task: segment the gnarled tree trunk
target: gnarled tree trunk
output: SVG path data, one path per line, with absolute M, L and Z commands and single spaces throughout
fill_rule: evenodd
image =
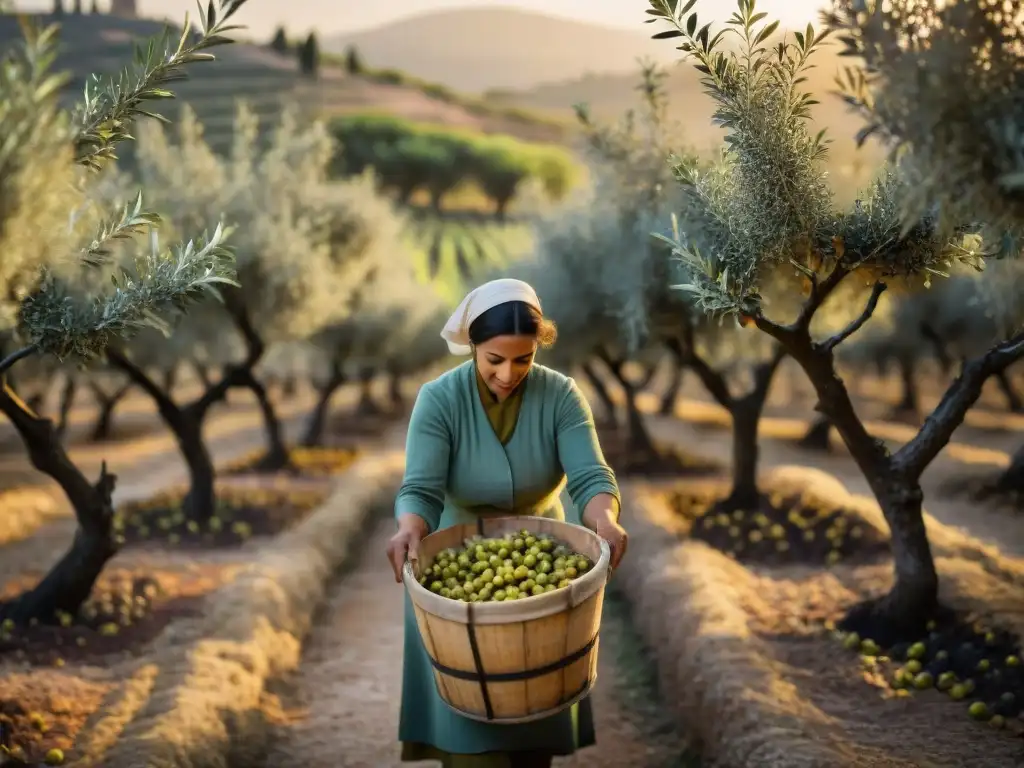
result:
M 257 464 L 257 468 L 264 471 L 278 471 L 290 467 L 290 455 L 284 440 L 280 420 L 266 389 L 255 374 L 256 362 L 262 359 L 265 349 L 265 344 L 253 323 L 248 311 L 242 302 L 238 301 L 235 295 L 228 293 L 225 298 L 225 304 L 236 326 L 244 341 L 246 349 L 246 363 L 239 366 L 233 366 L 231 374 L 225 377 L 231 381 L 231 386 L 248 388 L 255 396 L 262 416 L 267 447 L 265 454 Z
M 164 390 L 170 394 L 172 394 L 177 384 L 179 375 L 180 367 L 179 363 L 176 362 L 162 371 L 163 379 L 163 384 Z
M 719 507 L 727 511 L 756 509 L 760 503 L 761 496 L 758 483 L 759 449 L 758 435 L 760 422 L 773 379 L 785 355 L 784 348 L 779 345 L 767 361 L 755 365 L 753 372 L 753 385 L 747 393 L 738 396 L 731 393 L 725 375 L 713 367 L 697 353 L 692 331 L 687 330 L 680 341 L 672 343 L 680 356 L 692 368 L 714 400 L 729 412 L 731 418 L 732 442 L 732 480 L 729 495 L 719 503 Z
M 77 528 L 71 547 L 34 588 L 7 602 L 0 604 L 0 617 L 22 625 L 32 619 L 51 622 L 59 611 L 74 614 L 88 598 L 105 565 L 117 552 L 113 531 L 114 510 L 112 496 L 116 478 L 102 467 L 99 479 L 94 483 L 89 482 L 71 460 L 61 443 L 52 422 L 33 413 L 3 381 L 0 385 L 0 409 L 10 421 L 22 439 L 34 467 L 56 481 L 70 502 L 76 518 Z
M 637 396 L 650 381 L 653 375 L 653 368 L 646 371 L 640 382 L 632 382 L 624 371 L 626 360 L 620 357 L 614 357 L 604 349 L 597 354 L 622 389 L 626 414 L 626 449 L 630 456 L 630 463 L 639 465 L 657 460 L 658 452 L 637 403 Z
M 371 367 L 362 367 L 358 374 L 358 380 L 360 391 L 359 399 L 356 408 L 356 413 L 362 416 L 377 416 L 381 415 L 383 411 L 373 398 L 372 389 L 373 381 L 377 371 Z
M 659 415 L 670 416 L 675 413 L 675 407 L 683 383 L 685 368 L 685 363 L 676 350 L 669 346 L 670 357 L 672 368 L 671 378 L 668 387 L 662 396 L 659 408 Z
M 69 373 L 65 373 L 63 386 L 61 390 L 58 412 L 58 420 L 56 426 L 56 432 L 58 439 L 63 440 L 67 432 L 69 426 L 70 416 L 74 403 L 77 392 L 77 377 Z
M 827 416 L 819 416 L 810 426 L 802 438 L 798 441 L 798 445 L 802 448 L 818 451 L 831 451 L 831 446 L 830 437 L 832 426 Z
M 331 373 L 326 382 L 317 386 L 318 398 L 307 422 L 301 442 L 304 447 L 314 447 L 322 444 L 330 411 L 330 403 L 335 393 L 345 383 L 345 375 L 340 365 L 336 364 L 332 366 Z
M 216 513 L 215 482 L 215 467 L 202 433 L 205 420 L 212 406 L 223 399 L 226 392 L 233 386 L 245 386 L 247 373 L 257 364 L 258 358 L 250 357 L 237 366 L 227 369 L 221 379 L 206 389 L 200 397 L 185 405 L 178 405 L 166 391 L 139 366 L 134 363 L 121 350 L 107 349 L 107 358 L 110 365 L 126 374 L 131 381 L 152 398 L 163 421 L 174 435 L 180 451 L 189 471 L 189 489 L 185 501 L 185 511 L 192 520 L 207 522 Z
M 914 360 L 906 355 L 901 355 L 897 360 L 901 389 L 901 398 L 894 408 L 895 413 L 906 416 L 917 415 L 920 409 L 920 402 L 916 377 L 916 366 Z
M 590 386 L 594 391 L 601 404 L 601 412 L 596 418 L 597 425 L 608 428 L 617 427 L 616 412 L 616 405 L 602 379 L 593 368 L 593 364 L 588 361 L 580 365 L 580 369 Z
M 402 376 L 396 369 L 388 369 L 388 399 L 389 405 L 394 415 L 400 415 L 404 413 L 406 409 L 406 402 L 402 388 Z
M 111 437 L 114 413 L 117 406 L 131 389 L 133 385 L 130 381 L 117 388 L 112 393 L 108 393 L 101 385 L 94 381 L 90 381 L 89 385 L 98 406 L 98 413 L 89 437 L 89 442 L 99 442 L 106 441 Z
M 1017 448 L 1011 457 L 1010 464 L 1000 475 L 994 486 L 994 490 L 999 493 L 1024 492 L 1024 444 L 1021 447 Z
M 1014 384 L 1006 371 L 1002 371 L 995 375 L 996 382 L 1005 397 L 1008 409 L 1013 412 L 1019 412 L 1024 409 L 1024 404 Z
M 264 431 L 267 447 L 264 455 L 257 464 L 257 469 L 265 471 L 277 471 L 287 468 L 290 463 L 290 455 L 284 437 L 281 422 L 266 389 L 250 368 L 244 375 L 245 386 L 252 392 L 256 398 L 263 421 Z

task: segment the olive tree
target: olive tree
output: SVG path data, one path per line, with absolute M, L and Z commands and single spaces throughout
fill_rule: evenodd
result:
M 895 453 L 868 432 L 836 370 L 835 349 L 868 322 L 888 282 L 926 285 L 957 261 L 981 267 L 981 255 L 972 246 L 970 222 L 985 221 L 1004 228 L 1008 224 L 1001 212 L 983 207 L 978 218 L 955 214 L 959 203 L 927 204 L 907 206 L 944 174 L 946 153 L 925 151 L 888 168 L 850 211 L 835 212 L 822 165 L 828 151 L 822 136 L 809 131 L 811 96 L 802 89 L 803 76 L 824 36 L 809 26 L 768 48 L 766 42 L 779 23 L 763 21 L 752 0 L 741 0 L 726 29 L 714 33 L 691 12 L 694 1 L 651 0 L 651 19 L 669 21 L 671 28 L 657 37 L 677 38 L 702 75 L 702 84 L 716 104 L 715 121 L 728 130 L 719 184 L 709 185 L 699 173 L 683 166 L 678 176 L 689 203 L 671 245 L 691 270 L 692 281 L 684 287 L 707 313 L 739 315 L 776 340 L 803 369 L 816 390 L 819 409 L 830 419 L 868 482 L 891 529 L 895 580 L 890 592 L 851 608 L 843 624 L 887 644 L 919 633 L 938 607 L 938 579 L 923 520 L 921 475 L 945 445 L 979 395 L 986 379 L 1024 355 L 1024 338 L 1015 336 L 967 362 L 917 434 Z M 940 133 L 945 150 L 952 148 L 951 129 L 938 127 L 951 113 L 983 134 L 983 118 L 935 91 L 958 91 L 961 83 L 983 92 L 989 84 L 958 75 L 942 88 L 929 87 L 916 65 L 929 66 L 930 56 L 921 52 L 919 60 L 899 69 L 903 91 L 891 122 L 936 149 L 932 130 Z M 866 296 L 861 314 L 841 331 L 819 339 L 810 328 L 818 310 L 843 284 L 864 284 Z M 787 275 L 809 281 L 809 293 L 793 319 L 775 316 L 762 301 L 759 287 L 772 276 Z M 960 53 L 959 61 L 975 60 L 970 46 L 993 33 L 978 23 L 963 40 L 955 35 L 942 46 Z M 912 24 L 907 18 L 878 30 L 883 59 Z M 972 173 L 989 161 L 964 142 L 957 149 L 973 153 Z M 850 9 L 852 24 L 860 30 L 861 18 Z M 736 39 L 736 47 L 722 45 L 729 35 Z M 944 102 L 943 111 L 930 111 L 938 100 Z M 922 115 L 916 96 L 926 103 Z
M 234 28 L 224 23 L 242 6 L 242 0 L 226 0 L 217 7 L 210 3 L 200 36 L 165 37 L 138 55 L 134 66 L 113 79 L 92 79 L 78 108 L 70 113 L 61 108 L 58 100 L 62 79 L 47 68 L 57 55 L 57 27 L 40 30 L 26 23 L 24 41 L 7 49 L 0 59 L 0 231 L 0 331 L 11 334 L 17 348 L 0 361 L 0 409 L 23 441 L 33 466 L 54 480 L 68 498 L 77 520 L 77 531 L 69 549 L 34 588 L 0 605 L 0 617 L 19 623 L 32 619 L 51 620 L 60 612 L 74 613 L 88 597 L 97 578 L 117 548 L 112 497 L 116 478 L 103 467 L 96 482 L 86 478 L 61 445 L 52 421 L 36 413 L 11 387 L 6 375 L 31 357 L 86 362 L 97 359 L 109 345 L 148 326 L 161 326 L 161 316 L 180 311 L 233 278 L 229 257 L 219 225 L 210 237 L 169 249 L 145 252 L 130 270 L 119 268 L 111 259 L 114 246 L 159 223 L 160 218 L 143 207 L 141 196 L 120 211 L 110 211 L 93 192 L 93 172 L 113 159 L 116 145 L 130 138 L 138 118 L 146 116 L 145 101 L 170 96 L 165 86 L 184 77 L 183 65 L 212 58 L 207 49 L 229 41 L 223 34 Z M 101 291 L 94 276 L 103 273 Z
M 423 373 L 447 354 L 439 331 L 448 316 L 438 294 L 431 286 L 419 283 L 415 278 L 411 261 L 402 262 L 403 253 L 392 254 L 392 264 L 358 289 L 352 311 L 348 317 L 325 328 L 311 339 L 314 385 L 318 392 L 318 399 L 307 423 L 302 442 L 306 447 L 323 443 L 333 396 L 343 384 L 366 371 L 385 372 L 389 377 L 389 403 L 380 411 L 398 416 L 405 405 L 400 388 L 401 378 Z M 369 393 L 361 391 L 359 408 Z
M 91 442 L 101 442 L 110 440 L 113 434 L 114 413 L 117 407 L 132 389 L 132 383 L 127 378 L 103 366 L 98 366 L 86 373 L 86 384 L 93 396 L 97 409 L 97 414 L 87 439 Z
M 140 175 L 146 185 L 158 190 L 153 203 L 177 226 L 188 226 L 210 208 L 222 211 L 232 226 L 239 287 L 223 291 L 223 303 L 210 311 L 209 329 L 225 326 L 240 337 L 244 351 L 196 401 L 181 405 L 119 350 L 107 355 L 113 365 L 123 370 L 155 400 L 164 419 L 176 436 L 190 469 L 192 486 L 187 499 L 188 514 L 205 520 L 214 513 L 213 468 L 203 444 L 202 424 L 210 409 L 231 388 L 247 388 L 255 394 L 263 416 L 268 446 L 261 468 L 272 470 L 288 466 L 289 454 L 275 409 L 255 370 L 269 345 L 301 340 L 348 313 L 351 293 L 399 242 L 402 225 L 390 202 L 378 195 L 369 175 L 333 183 L 327 176 L 335 145 L 321 122 L 300 125 L 297 114 L 285 112 L 266 147 L 259 144 L 257 120 L 244 105 L 238 105 L 232 154 L 226 158 L 217 156 L 203 138 L 200 126 L 191 113 L 185 113 L 176 141 L 157 130 L 140 136 Z M 198 189 L 192 180 L 198 176 L 210 179 Z
M 664 155 L 673 139 L 673 127 L 666 118 L 665 73 L 654 65 L 644 64 L 641 73 L 642 109 L 628 111 L 619 122 L 607 125 L 596 122 L 585 105 L 575 107 L 583 135 L 583 156 L 588 164 L 591 187 L 563 208 L 537 221 L 537 248 L 534 261 L 516 267 L 535 273 L 529 281 L 538 286 L 545 309 L 558 324 L 560 340 L 551 354 L 552 362 L 567 370 L 578 367 L 599 398 L 603 424 L 615 425 L 615 403 L 596 364 L 610 374 L 622 392 L 625 412 L 625 452 L 638 467 L 656 464 L 660 458 L 638 405 L 638 396 L 649 383 L 666 348 L 651 317 L 652 289 L 658 289 L 661 245 L 650 238 L 649 230 L 668 209 L 667 200 L 673 189 Z M 630 375 L 628 362 L 641 363 L 640 377 Z

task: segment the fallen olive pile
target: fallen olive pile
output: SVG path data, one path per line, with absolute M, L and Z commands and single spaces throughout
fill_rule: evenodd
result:
M 275 535 L 300 521 L 324 501 L 326 494 L 320 490 L 304 490 L 289 488 L 242 488 L 223 487 L 218 490 L 217 506 L 213 516 L 203 521 L 191 519 L 185 507 L 185 492 L 180 490 L 163 492 L 145 501 L 132 503 L 120 508 L 114 521 L 115 534 L 119 545 L 158 541 L 171 546 L 212 547 L 238 546 L 255 536 Z
M 9 619 L 0 622 L 0 655 L 10 654 L 31 664 L 61 666 L 68 660 L 118 649 L 126 642 L 118 635 L 151 618 L 154 601 L 161 596 L 160 586 L 155 580 L 147 577 L 135 577 L 98 586 L 76 614 L 59 611 L 48 621 L 31 620 L 27 625 L 19 626 Z
M 433 560 L 420 562 L 419 583 L 434 592 L 449 598 L 466 602 L 483 602 L 521 599 L 566 587 L 576 578 L 593 566 L 589 560 L 548 535 L 542 534 L 535 535 L 525 529 L 496 539 L 478 536 L 467 539 L 462 549 L 448 549 L 440 552 Z
M 288 453 L 289 465 L 280 471 L 286 474 L 310 477 L 327 477 L 347 470 L 359 455 L 355 448 L 337 447 L 296 447 L 290 449 Z M 262 450 L 257 450 L 235 461 L 225 464 L 221 470 L 221 476 L 237 475 L 263 472 L 262 464 L 266 453 Z
M 843 508 L 825 508 L 798 495 L 774 494 L 763 496 L 757 509 L 732 509 L 706 495 L 690 493 L 674 493 L 669 500 L 670 505 L 680 515 L 691 522 L 689 535 L 731 555 L 740 562 L 825 564 L 830 565 L 853 558 L 863 559 L 888 553 L 888 541 L 853 511 Z
M 836 636 L 845 648 L 860 652 L 863 666 L 876 670 L 896 696 L 909 696 L 911 692 L 935 689 L 944 693 L 953 701 L 964 703 L 967 715 L 975 720 L 986 721 L 998 729 L 1011 724 L 1015 729 L 1022 726 L 1019 718 L 1024 709 L 1024 667 L 1020 649 L 1013 635 L 1005 631 L 987 629 L 976 622 L 949 620 L 928 623 L 928 635 L 917 642 L 899 644 L 883 649 L 871 639 L 863 639 L 856 633 L 835 632 Z

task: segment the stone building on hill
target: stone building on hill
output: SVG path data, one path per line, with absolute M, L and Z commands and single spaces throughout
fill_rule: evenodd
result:
M 137 0 L 111 0 L 110 11 L 110 15 L 124 17 L 134 18 L 138 17 Z

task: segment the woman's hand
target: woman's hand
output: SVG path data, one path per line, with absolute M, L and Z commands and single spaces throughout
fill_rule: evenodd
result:
M 387 555 L 393 569 L 396 583 L 402 583 L 402 571 L 407 561 L 415 563 L 418 559 L 418 546 L 420 541 L 428 532 L 428 526 L 425 520 L 416 514 L 403 514 L 398 519 L 398 530 L 390 539 L 387 548 Z
M 628 535 L 624 528 L 617 521 L 617 502 L 615 498 L 607 494 L 598 494 L 587 505 L 582 516 L 582 523 L 608 543 L 610 550 L 610 566 L 613 570 L 618 567 L 626 551 L 628 543 Z
M 611 551 L 610 566 L 612 570 L 617 568 L 626 551 L 628 543 L 628 535 L 624 528 L 615 520 L 609 519 L 599 521 L 595 528 L 595 533 L 607 542 Z

